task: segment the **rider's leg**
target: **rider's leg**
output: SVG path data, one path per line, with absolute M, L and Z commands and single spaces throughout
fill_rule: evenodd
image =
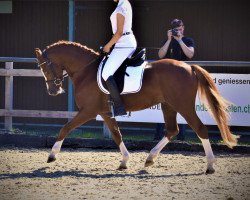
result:
M 105 81 L 111 96 L 114 102 L 114 114 L 115 116 L 124 115 L 126 114 L 126 110 L 125 109 L 122 101 L 120 95 L 117 85 L 113 77 L 113 75 L 117 70 L 126 58 L 130 56 L 134 51 L 134 48 L 123 48 L 125 49 L 120 48 L 118 49 L 114 48 L 110 54 L 108 59 L 105 64 L 103 69 L 102 76 Z
M 126 115 L 126 111 L 123 104 L 122 100 L 120 96 L 119 90 L 113 76 L 108 76 L 110 77 L 106 80 L 106 84 L 111 96 L 113 101 L 114 101 L 114 107 L 115 105 L 114 112 L 114 116 L 125 115 Z

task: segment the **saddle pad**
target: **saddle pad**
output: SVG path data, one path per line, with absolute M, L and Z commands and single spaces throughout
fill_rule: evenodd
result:
M 144 61 L 141 65 L 136 67 L 132 66 L 128 66 L 126 70 L 124 81 L 124 85 L 123 89 L 121 93 L 122 94 L 134 93 L 139 92 L 142 86 L 142 82 L 144 69 L 148 62 Z M 97 75 L 97 79 L 98 85 L 102 92 L 109 94 L 109 91 L 106 89 L 104 87 L 101 80 L 102 80 L 101 74 L 102 68 L 102 64 L 100 64 Z

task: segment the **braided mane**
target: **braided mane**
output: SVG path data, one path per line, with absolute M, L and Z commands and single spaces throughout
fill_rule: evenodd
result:
M 89 52 L 91 54 L 99 55 L 99 53 L 90 48 L 88 48 L 88 47 L 76 42 L 67 41 L 63 40 L 61 40 L 59 41 L 54 43 L 46 47 L 46 50 L 48 50 L 55 47 L 64 46 L 76 47 L 84 51 L 85 53 L 86 51 Z

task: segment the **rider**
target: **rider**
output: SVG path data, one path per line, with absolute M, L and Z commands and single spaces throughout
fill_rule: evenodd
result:
M 103 68 L 102 77 L 105 81 L 111 96 L 114 102 L 114 116 L 125 115 L 127 114 L 120 96 L 118 88 L 113 76 L 114 74 L 126 58 L 131 57 L 137 47 L 137 43 L 134 35 L 132 31 L 132 9 L 130 4 L 128 0 L 114 0 L 114 2 L 119 2 L 116 8 L 110 17 L 111 22 L 112 26 L 113 36 L 109 42 L 104 46 L 103 51 L 110 54 Z M 114 44 L 114 48 L 111 52 L 111 49 Z

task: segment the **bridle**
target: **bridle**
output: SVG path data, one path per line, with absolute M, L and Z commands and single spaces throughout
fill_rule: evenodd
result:
M 61 77 L 57 77 L 55 71 L 55 67 L 53 66 L 57 66 L 55 64 L 50 61 L 47 55 L 47 53 L 45 49 L 42 53 L 42 57 L 46 60 L 42 63 L 38 64 L 38 67 L 41 68 L 41 66 L 45 64 L 49 67 L 50 67 L 51 71 L 53 75 L 54 79 L 44 81 L 47 83 L 52 82 L 57 86 L 61 85 L 64 80 L 64 78 L 68 76 L 67 72 L 66 74 L 65 74 Z M 96 58 L 95 58 L 88 63 L 85 67 L 89 66 L 90 65 L 101 58 L 98 58 L 100 57 Z
M 47 61 L 45 61 L 42 63 L 38 64 L 38 67 L 41 68 L 41 66 L 45 64 L 50 68 L 53 75 L 54 79 L 44 81 L 47 83 L 51 82 L 55 84 L 57 86 L 61 85 L 64 80 L 65 77 L 69 75 L 67 73 L 65 74 L 61 77 L 57 77 L 55 70 L 55 64 L 51 62 L 47 56 L 47 52 L 44 50 L 42 54 L 42 57 Z

